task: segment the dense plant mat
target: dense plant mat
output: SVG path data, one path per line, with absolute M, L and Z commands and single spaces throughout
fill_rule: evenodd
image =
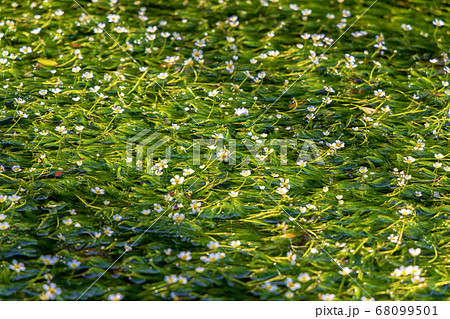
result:
M 104 1 L 0 1 L 0 300 L 449 300 L 449 162 L 450 38 L 449 1 L 337 1 L 225 1 Z M 143 146 L 162 140 L 161 146 L 138 159 L 137 144 L 150 136 Z M 196 147 L 195 140 L 210 140 Z

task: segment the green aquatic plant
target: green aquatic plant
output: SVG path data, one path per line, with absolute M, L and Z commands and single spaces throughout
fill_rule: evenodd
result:
M 449 1 L 365 1 L 361 0 L 277 1 L 184 1 L 180 0 L 152 1 L 11 1 L 0 2 L 0 248 L 0 300 L 449 300 L 449 177 L 450 40 Z

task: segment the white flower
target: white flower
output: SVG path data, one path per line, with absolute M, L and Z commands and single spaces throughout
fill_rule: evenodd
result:
M 66 134 L 68 133 L 65 127 L 66 126 L 57 126 L 55 129 L 56 131 L 62 134 Z
M 301 282 L 306 282 L 310 280 L 311 278 L 308 273 L 300 273 L 298 277 L 298 280 Z
M 8 222 L 2 222 L 4 223 L 0 223 L 0 230 L 5 230 L 9 228 L 10 226 Z
M 411 31 L 413 28 L 412 29 L 411 25 L 407 24 L 402 24 L 401 26 L 404 31 Z
M 410 164 L 414 162 L 415 160 L 413 157 L 409 156 L 408 157 L 404 157 L 404 162 L 408 164 Z
M 112 106 L 113 113 L 118 114 L 122 113 L 124 110 L 124 109 L 119 106 Z
M 196 267 L 195 270 L 196 272 L 200 273 L 204 272 L 205 268 L 203 267 Z
M 40 258 L 44 263 L 44 264 L 48 265 L 52 265 L 59 261 L 59 257 L 55 256 L 53 257 L 49 255 L 45 255 L 47 256 L 40 256 Z
M 251 175 L 251 171 L 249 170 L 243 170 L 240 174 L 245 177 L 250 176 Z
M 100 195 L 101 195 L 105 194 L 105 190 L 100 188 L 98 186 L 90 190 L 95 194 Z
M 417 276 L 421 274 L 421 268 L 420 270 L 419 266 L 408 266 L 407 269 L 408 274 L 410 274 L 414 276 Z
M 101 86 L 93 86 L 95 87 L 91 87 L 90 90 L 89 88 L 90 92 L 95 93 L 99 91 L 100 87 Z
M 305 167 L 307 164 L 307 162 L 302 160 L 299 161 L 295 164 L 301 167 Z
M 288 189 L 289 190 L 290 188 L 289 179 L 280 178 L 280 186 Z
M 352 271 L 353 270 L 348 267 L 344 267 L 340 272 L 339 270 L 339 274 L 343 275 L 344 276 L 350 274 Z
M 169 75 L 168 73 L 159 73 L 157 77 L 160 79 L 162 79 L 162 80 L 167 78 Z
M 205 40 L 202 39 L 202 40 L 197 39 L 195 42 L 195 45 L 199 47 L 205 47 L 206 45 Z
M 399 236 L 394 234 L 390 234 L 388 237 L 389 240 L 393 243 L 397 244 L 399 240 Z
M 187 251 L 183 251 L 181 252 L 176 256 L 179 258 L 186 261 L 190 261 L 192 259 L 191 254 L 191 252 Z
M 323 97 L 322 100 L 322 102 L 326 104 L 330 104 L 332 101 L 333 100 L 329 97 Z
M 425 146 L 425 142 L 424 144 L 421 140 L 418 140 L 417 144 L 415 145 L 414 150 L 422 151 Z
M 404 216 L 409 215 L 413 213 L 411 209 L 405 208 L 402 209 L 401 210 L 400 208 L 399 213 Z
M 43 287 L 45 291 L 45 296 L 49 299 L 54 300 L 56 297 L 56 295 L 60 295 L 62 290 L 55 285 L 57 284 L 51 283 L 48 284 L 44 284 Z
M 407 251 L 411 254 L 411 256 L 415 257 L 419 255 L 420 255 L 421 251 L 421 249 L 419 248 L 413 249 L 415 248 L 411 248 Z
M 375 96 L 380 97 L 381 97 L 385 96 L 385 92 L 383 90 L 379 89 L 380 90 L 375 90 L 374 93 Z
M 15 98 L 14 101 L 15 99 L 16 103 L 21 104 L 27 103 L 26 102 L 24 99 L 20 98 Z
M 86 72 L 82 74 L 81 78 L 84 79 L 89 80 L 93 78 L 94 76 L 95 75 L 91 72 Z
M 18 272 L 24 271 L 26 269 L 25 265 L 21 262 L 16 261 L 18 260 L 13 260 L 12 264 L 8 267 L 12 270 Z
M 345 10 L 342 10 L 342 16 L 345 18 L 347 18 L 351 16 L 351 11 L 347 10 L 343 9 Z
M 20 48 L 19 51 L 24 54 L 28 54 L 32 53 L 32 48 L 28 46 L 24 46 Z
M 437 19 L 436 19 L 431 23 L 434 25 L 438 27 L 440 27 L 444 26 L 445 22 L 444 24 L 444 21 Z
M 183 169 L 183 175 L 186 176 L 190 175 L 196 172 L 192 169 L 190 168 L 188 169 Z
M 81 134 L 85 127 L 83 126 L 76 126 L 75 129 L 79 135 L 80 134 Z
M 108 22 L 113 23 L 117 23 L 119 22 L 120 16 L 115 14 L 110 14 L 107 16 Z
M 301 287 L 300 283 L 295 283 L 292 278 L 288 278 L 285 280 L 285 284 L 290 290 L 294 291 L 300 288 Z
M 178 282 L 178 277 L 175 275 L 171 275 L 169 276 L 165 276 L 165 279 L 164 279 L 168 284 L 172 284 Z
M 210 241 L 207 245 L 208 248 L 212 249 L 216 249 L 220 247 L 220 244 L 218 242 L 214 241 Z
M 241 244 L 242 243 L 238 240 L 234 241 L 233 240 L 230 244 L 231 247 L 236 248 L 240 246 Z
M 228 193 L 231 197 L 237 197 L 239 194 L 239 192 L 233 191 L 232 191 Z
M 67 226 L 70 226 L 72 223 L 72 219 L 70 218 L 66 219 L 63 219 L 62 222 L 64 224 Z
M 111 237 L 113 235 L 114 231 L 112 231 L 110 227 L 104 227 L 103 230 L 105 234 L 109 237 Z
M 237 116 L 244 115 L 248 116 L 249 114 L 248 109 L 244 108 L 237 108 L 235 109 L 234 109 L 236 117 Z
M 108 300 L 113 301 L 118 301 L 122 300 L 124 296 L 120 293 L 116 293 L 118 294 L 111 294 L 108 296 Z
M 276 290 L 277 289 L 277 285 L 274 284 L 270 282 L 267 282 L 263 284 L 262 287 L 263 288 L 270 292 L 272 292 Z
M 302 15 L 305 16 L 309 16 L 312 12 L 313 11 L 309 9 L 305 9 L 301 11 Z
M 216 97 L 219 93 L 219 91 L 217 90 L 212 90 L 214 91 L 210 91 L 208 94 L 209 97 Z
M 193 213 L 200 212 L 201 206 L 201 202 L 198 202 L 194 200 L 192 200 L 192 202 L 190 206 L 191 206 Z
M 297 257 L 296 253 L 295 255 L 292 251 L 289 251 L 287 254 L 287 258 L 288 260 L 292 265 L 296 263 L 295 262 Z
M 294 293 L 291 291 L 289 291 L 285 293 L 285 297 L 289 299 L 293 298 L 294 297 Z
M 172 217 L 172 218 L 175 222 L 180 223 L 184 220 L 185 216 L 185 215 L 181 213 L 182 214 L 178 213 L 175 213 Z
M 284 187 L 279 187 L 276 192 L 281 195 L 286 195 L 288 191 L 288 189 Z
M 178 282 L 181 284 L 186 284 L 188 283 L 188 279 L 185 277 L 181 275 L 179 275 L 178 278 Z
M 228 161 L 230 158 L 230 151 L 224 148 L 224 149 L 219 150 L 217 153 L 217 159 L 222 162 L 228 162 Z
M 203 58 L 203 52 L 202 50 L 194 49 L 192 55 L 193 58 L 197 61 Z
M 9 195 L 9 200 L 14 203 L 17 202 L 21 199 L 21 196 L 19 196 L 15 194 L 10 196 Z
M 209 253 L 208 256 L 202 256 L 200 259 L 205 262 L 215 262 L 225 257 L 225 254 L 223 253 L 218 252 L 216 253 Z
M 230 26 L 235 27 L 237 27 L 239 25 L 239 21 L 236 19 L 239 19 L 235 16 L 230 17 L 228 20 L 230 21 L 228 22 Z
M 179 185 L 183 183 L 184 181 L 184 177 L 182 176 L 180 177 L 179 175 L 175 175 L 170 181 L 172 185 Z
M 78 268 L 80 266 L 81 262 L 76 260 L 72 260 L 68 262 L 68 265 L 72 268 Z
M 363 173 L 363 174 L 367 172 L 368 171 L 367 167 L 360 167 L 358 171 L 360 172 L 358 173 Z
M 417 284 L 422 283 L 425 279 L 422 277 L 418 276 L 415 276 L 411 277 L 411 279 L 412 283 Z
M 335 295 L 333 294 L 323 294 L 321 297 L 322 301 L 332 301 L 335 297 Z

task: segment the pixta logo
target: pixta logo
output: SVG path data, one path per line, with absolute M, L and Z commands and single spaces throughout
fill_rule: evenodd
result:
M 155 173 L 154 156 L 157 150 L 161 148 L 165 144 L 170 141 L 171 138 L 162 134 L 157 132 L 150 134 L 151 130 L 147 129 L 135 135 L 131 138 L 127 140 L 126 153 L 127 166 L 132 167 L 134 162 L 137 170 L 144 171 L 144 152 L 146 156 L 145 161 L 145 170 L 147 174 L 151 174 Z M 165 149 L 164 157 L 161 162 L 166 164 L 170 161 L 171 155 L 171 149 L 169 144 Z M 132 157 L 134 153 L 135 158 Z
M 248 139 L 227 139 L 227 143 L 222 139 L 194 139 L 183 143 L 189 145 L 183 149 L 190 150 L 191 165 L 196 166 L 209 165 L 213 162 L 222 163 L 228 165 L 238 165 L 243 166 L 248 165 L 252 162 L 258 165 L 275 165 L 279 166 L 294 165 L 304 166 L 307 162 L 312 162 L 318 165 L 324 165 L 319 149 L 312 140 L 305 140 L 299 143 L 298 139 L 274 139 L 260 140 L 256 143 Z M 159 175 L 167 165 L 171 159 L 172 152 L 170 142 L 172 138 L 157 132 L 151 133 L 151 130 L 146 129 L 127 140 L 126 153 L 127 162 L 129 167 L 135 165 L 138 170 L 151 174 Z M 154 163 L 155 157 L 158 157 L 158 161 Z

